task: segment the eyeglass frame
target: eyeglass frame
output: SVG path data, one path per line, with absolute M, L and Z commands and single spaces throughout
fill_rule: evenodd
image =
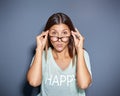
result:
M 56 36 L 50 36 L 49 34 L 49 38 L 54 37 L 58 38 L 57 39 L 56 41 L 51 40 L 54 42 L 56 42 L 60 39 L 63 43 L 64 42 L 70 41 L 69 40 L 71 36 L 72 35 L 68 36 L 60 37 Z M 62 38 L 66 38 L 67 37 L 69 39 L 67 41 L 63 41 Z

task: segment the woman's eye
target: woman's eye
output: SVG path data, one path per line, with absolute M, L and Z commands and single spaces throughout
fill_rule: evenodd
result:
M 67 34 L 67 32 L 65 31 L 62 33 Z
M 56 35 L 57 33 L 56 32 L 52 32 L 52 35 Z

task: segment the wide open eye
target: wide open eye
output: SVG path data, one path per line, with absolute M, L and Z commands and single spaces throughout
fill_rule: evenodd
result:
M 63 34 L 66 35 L 69 33 L 66 31 L 64 31 Z
M 52 31 L 51 34 L 52 35 L 54 36 L 58 34 L 57 33 L 56 31 Z

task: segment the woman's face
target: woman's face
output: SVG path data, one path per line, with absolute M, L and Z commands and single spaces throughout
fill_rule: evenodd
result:
M 69 38 L 71 34 L 70 30 L 67 25 L 63 24 L 57 24 L 55 25 L 54 25 L 50 28 L 49 33 L 50 41 L 53 46 L 55 49 L 56 50 L 60 52 L 66 48 L 68 48 Z

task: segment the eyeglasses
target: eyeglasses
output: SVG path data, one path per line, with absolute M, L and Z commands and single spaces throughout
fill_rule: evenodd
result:
M 48 36 L 51 38 L 49 39 L 55 42 L 59 40 L 60 38 L 62 42 L 67 42 L 69 40 L 70 36 L 61 37 L 53 36 Z

